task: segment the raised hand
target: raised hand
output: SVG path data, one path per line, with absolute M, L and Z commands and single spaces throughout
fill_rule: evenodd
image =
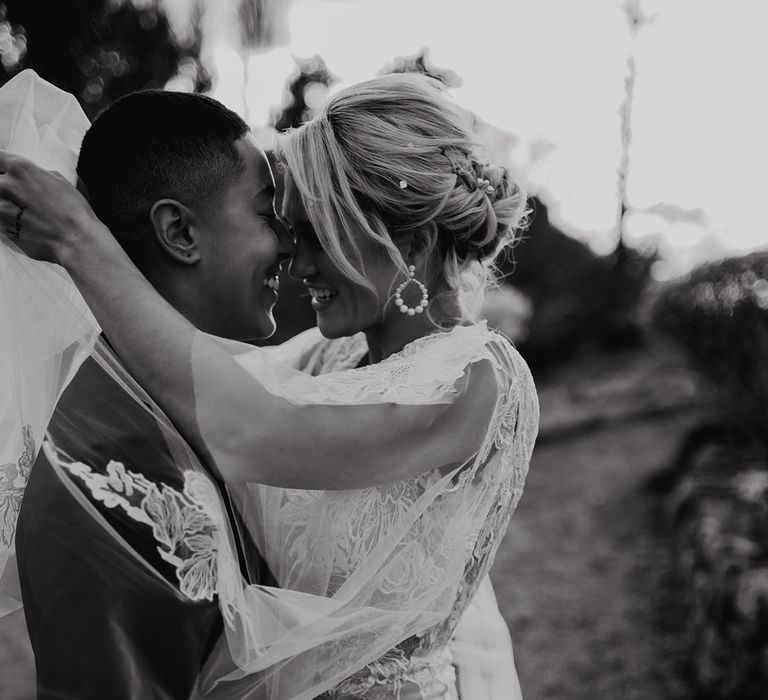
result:
M 84 196 L 60 174 L 43 169 L 24 157 L 0 151 L 0 234 L 5 235 L 32 258 L 67 265 L 70 255 L 86 237 L 103 228 Z

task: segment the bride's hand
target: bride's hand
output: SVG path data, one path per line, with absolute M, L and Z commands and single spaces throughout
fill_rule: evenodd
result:
M 23 157 L 0 151 L 0 232 L 10 239 L 32 258 L 58 263 L 67 267 L 77 255 L 78 247 L 86 245 L 90 237 L 103 235 L 104 226 L 97 218 L 87 201 L 77 189 L 59 174 L 41 168 Z

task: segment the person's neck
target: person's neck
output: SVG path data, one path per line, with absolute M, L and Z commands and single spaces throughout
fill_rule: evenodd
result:
M 440 330 L 425 312 L 415 316 L 400 319 L 385 321 L 365 331 L 368 348 L 368 360 L 371 364 L 382 361 L 391 355 L 400 351 L 411 342 L 434 332 Z
M 196 293 L 195 282 L 189 275 L 179 275 L 177 270 L 159 266 L 153 267 L 148 265 L 141 271 L 150 283 L 161 296 L 194 326 L 203 330 L 198 298 Z

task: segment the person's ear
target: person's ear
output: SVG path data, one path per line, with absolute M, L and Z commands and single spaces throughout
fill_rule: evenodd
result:
M 408 265 L 413 265 L 418 269 L 424 270 L 429 267 L 429 262 L 437 245 L 437 239 L 438 233 L 436 224 L 433 222 L 428 222 L 417 232 L 411 237 L 406 248 L 403 252 L 403 256 Z
M 155 237 L 162 250 L 175 260 L 183 264 L 194 264 L 200 260 L 200 251 L 191 225 L 193 217 L 188 208 L 176 200 L 170 199 L 162 199 L 155 202 L 150 211 L 150 218 L 154 231 Z

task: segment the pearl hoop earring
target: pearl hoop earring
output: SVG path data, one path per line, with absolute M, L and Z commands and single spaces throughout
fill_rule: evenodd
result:
M 398 287 L 395 293 L 394 299 L 395 305 L 399 308 L 400 312 L 411 316 L 422 313 L 429 303 L 429 298 L 428 291 L 425 285 L 415 278 L 415 266 L 412 265 L 408 267 L 409 273 L 409 278 Z M 405 304 L 402 298 L 402 292 L 410 283 L 415 283 L 421 289 L 422 297 L 419 303 L 415 307 L 410 307 Z

